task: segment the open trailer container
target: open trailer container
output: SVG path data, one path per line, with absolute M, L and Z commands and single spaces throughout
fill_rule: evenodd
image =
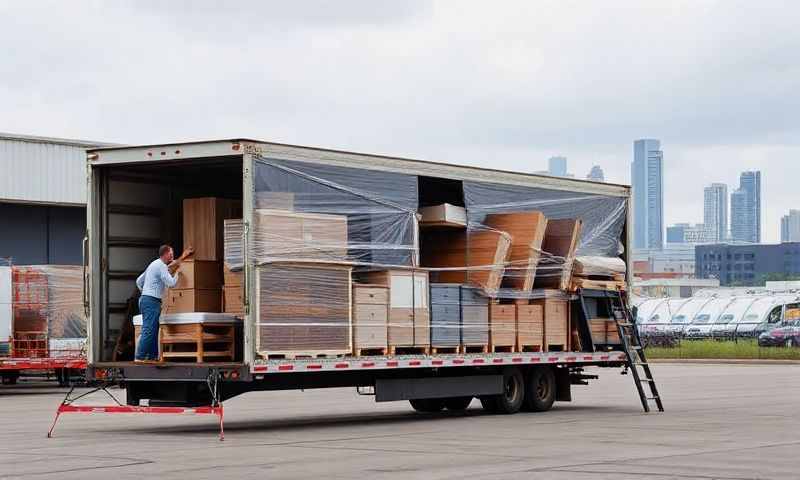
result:
M 88 372 L 90 379 L 123 379 L 129 405 L 206 406 L 249 391 L 354 386 L 374 392 L 377 401 L 410 400 L 415 409 L 465 408 L 475 396 L 490 410 L 512 413 L 524 406 L 534 410 L 548 410 L 554 400 L 570 400 L 570 384 L 587 383 L 582 367 L 627 365 L 625 348 L 611 333 L 611 313 L 597 300 L 578 295 L 571 280 L 574 257 L 604 257 L 624 266 L 604 283 L 587 270 L 580 285 L 626 297 L 630 271 L 630 188 L 626 186 L 242 139 L 229 140 L 97 149 L 88 151 L 88 222 L 85 300 L 89 311 Z M 184 200 L 196 198 L 220 198 L 242 203 L 239 230 L 227 224 L 225 243 L 226 275 L 240 269 L 241 320 L 240 355 L 230 361 L 166 361 L 157 365 L 136 364 L 120 354 L 120 339 L 129 328 L 135 277 L 154 259 L 157 245 L 170 242 L 178 253 L 185 245 Z M 517 231 L 529 222 L 549 222 L 553 236 L 520 246 Z M 519 334 L 531 321 L 540 326 L 528 332 L 535 340 L 521 340 Z M 435 207 L 433 225 L 426 225 L 424 207 Z M 454 251 L 459 259 L 442 259 Z

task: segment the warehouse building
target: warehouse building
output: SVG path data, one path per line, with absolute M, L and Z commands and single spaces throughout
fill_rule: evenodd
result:
M 697 278 L 717 278 L 722 286 L 739 285 L 763 285 L 767 275 L 779 275 L 787 277 L 800 276 L 800 242 L 789 242 L 780 244 L 724 244 L 702 245 L 697 246 L 695 250 L 696 274 Z
M 8 259 L 15 264 L 60 264 L 65 265 L 81 263 L 81 247 L 86 227 L 86 182 L 85 149 L 112 145 L 99 142 L 0 133 L 0 231 L 0 258 Z

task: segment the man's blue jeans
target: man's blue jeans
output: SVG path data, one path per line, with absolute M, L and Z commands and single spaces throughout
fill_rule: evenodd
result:
M 161 300 L 157 298 L 147 295 L 142 295 L 139 300 L 139 309 L 143 319 L 138 348 L 136 352 L 136 360 L 157 360 L 159 357 L 159 343 L 158 339 L 159 327 L 159 321 L 161 309 Z

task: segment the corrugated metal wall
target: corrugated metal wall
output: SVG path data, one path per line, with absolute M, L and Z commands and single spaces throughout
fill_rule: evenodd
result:
M 85 204 L 86 194 L 85 146 L 74 144 L 33 141 L 0 137 L 0 201 L 39 202 L 52 203 Z

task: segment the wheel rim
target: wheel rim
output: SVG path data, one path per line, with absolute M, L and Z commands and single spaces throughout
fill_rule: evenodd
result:
M 512 402 L 516 399 L 519 392 L 519 386 L 515 380 L 515 377 L 511 376 L 507 381 L 505 387 L 505 396 L 508 401 Z
M 549 395 L 550 386 L 545 376 L 541 375 L 538 379 L 536 387 L 536 392 L 537 398 L 542 399 L 547 398 Z

